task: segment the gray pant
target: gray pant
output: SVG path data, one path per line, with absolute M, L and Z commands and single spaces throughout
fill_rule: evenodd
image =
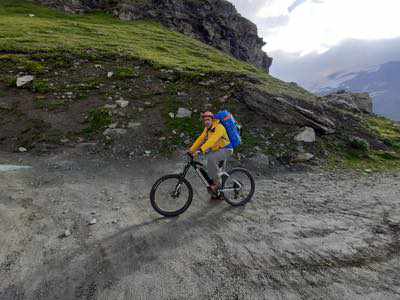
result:
M 215 152 L 211 152 L 206 155 L 207 163 L 207 170 L 210 177 L 214 182 L 215 183 L 220 183 L 220 179 L 218 175 L 219 170 L 218 165 L 219 162 L 227 159 L 233 154 L 233 150 L 224 148 L 220 150 Z

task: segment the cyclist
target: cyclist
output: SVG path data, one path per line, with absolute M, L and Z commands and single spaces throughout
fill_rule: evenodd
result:
M 210 188 L 214 195 L 221 185 L 220 179 L 218 173 L 218 162 L 225 160 L 233 154 L 233 149 L 230 145 L 230 141 L 226 130 L 219 120 L 215 119 L 213 113 L 209 111 L 202 113 L 202 114 L 202 119 L 205 127 L 201 135 L 196 140 L 192 146 L 188 151 L 190 154 L 195 156 L 201 153 L 201 154 L 206 155 L 207 163 L 207 170 L 210 177 L 213 181 L 213 183 Z M 214 196 L 212 199 L 216 199 Z

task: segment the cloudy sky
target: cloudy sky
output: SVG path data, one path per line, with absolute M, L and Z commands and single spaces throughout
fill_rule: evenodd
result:
M 303 54 L 307 54 L 314 51 L 322 53 L 346 39 L 386 39 L 400 36 L 400 0 L 270 0 L 230 0 L 244 16 L 248 17 L 258 25 L 260 33 L 269 44 L 264 48 L 268 51 L 280 50 Z
M 333 58 L 326 54 L 333 50 L 337 52 L 342 46 L 352 53 L 351 45 L 357 48 L 368 47 L 370 42 L 375 48 L 378 41 L 383 43 L 397 41 L 400 36 L 400 0 L 258 0 L 228 0 L 233 3 L 242 15 L 256 23 L 259 29 L 259 35 L 263 37 L 267 44 L 264 49 L 267 53 L 275 59 L 272 71 L 285 69 L 285 63 L 305 60 L 309 61 L 315 59 L 326 56 Z M 385 52 L 384 46 L 379 55 L 382 61 L 377 61 L 370 56 L 365 58 L 377 63 L 383 63 L 385 59 L 381 52 Z M 358 51 L 356 55 L 362 55 L 362 51 Z M 364 60 L 364 65 L 369 63 Z M 324 70 L 328 72 L 335 70 Z M 400 60 L 400 50 L 398 56 Z M 281 76 L 286 77 L 278 72 Z

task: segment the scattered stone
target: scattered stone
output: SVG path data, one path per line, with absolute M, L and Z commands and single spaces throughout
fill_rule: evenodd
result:
M 32 14 L 28 14 L 29 17 L 34 17 L 36 15 Z
M 139 112 L 143 112 L 144 110 L 144 108 L 140 107 L 138 109 Z
M 142 124 L 139 122 L 129 122 L 128 127 L 129 128 L 137 128 L 141 126 Z
M 174 119 L 173 118 L 175 117 L 174 113 L 170 112 L 169 114 L 170 118 Z
M 193 113 L 189 110 L 185 108 L 180 107 L 178 110 L 177 115 L 176 113 L 176 118 L 190 118 L 192 114 Z
M 27 149 L 24 147 L 19 147 L 18 150 L 20 152 L 27 152 Z
M 367 173 L 371 173 L 374 171 L 371 169 L 365 169 L 364 171 Z
M 107 128 L 103 133 L 103 135 L 108 136 L 110 136 L 123 135 L 127 133 L 127 130 L 122 128 Z
M 159 140 L 162 141 L 166 140 L 166 137 L 160 137 Z
M 314 155 L 310 153 L 298 153 L 294 159 L 293 158 L 293 162 L 305 162 L 310 160 L 314 158 Z
M 115 104 L 108 104 L 104 105 L 104 108 L 109 109 L 116 109 L 117 107 L 117 105 Z
M 129 101 L 124 100 L 120 99 L 122 100 L 118 100 L 117 99 L 116 104 L 122 108 L 124 108 L 128 106 L 129 105 Z
M 150 101 L 146 101 L 145 104 L 147 106 L 152 106 L 152 103 Z
M 111 78 L 114 74 L 113 72 L 108 72 L 107 74 L 107 78 Z
M 32 81 L 33 81 L 34 77 L 31 75 L 25 75 L 27 76 L 18 77 L 16 83 L 17 87 L 19 87 L 23 86 L 28 83 Z
M 70 230 L 65 230 L 64 234 L 63 232 L 63 237 L 65 237 L 65 238 L 70 236 L 71 234 Z
M 94 218 L 90 220 L 89 225 L 93 225 L 97 223 L 97 220 Z
M 185 137 L 185 134 L 183 132 L 179 135 L 181 138 Z
M 230 98 L 228 97 L 230 96 L 226 95 L 220 98 L 219 99 L 220 102 L 223 103 L 228 102 L 226 101 Z
M 145 156 L 150 156 L 151 155 L 151 151 L 149 150 L 145 150 L 144 153 L 145 151 Z
M 101 68 L 102 66 L 98 64 L 95 64 L 95 68 Z
M 176 94 L 180 97 L 185 97 L 189 95 L 185 92 L 179 92 Z
M 298 142 L 310 143 L 314 143 L 316 139 L 315 131 L 313 128 L 309 127 L 305 127 L 305 129 L 301 132 L 295 136 L 294 140 Z
M 62 143 L 66 143 L 70 142 L 70 140 L 66 138 L 65 139 L 61 139 L 60 142 Z
M 117 127 L 118 123 L 113 123 L 109 125 L 108 128 L 115 129 Z

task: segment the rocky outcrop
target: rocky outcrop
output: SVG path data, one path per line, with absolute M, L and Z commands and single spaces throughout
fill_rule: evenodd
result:
M 245 86 L 236 92 L 235 97 L 237 99 L 257 114 L 263 116 L 269 121 L 288 125 L 301 126 L 308 126 L 314 129 L 321 134 L 329 134 L 334 133 L 336 127 L 335 123 L 329 116 L 324 114 L 323 106 L 316 102 L 308 102 L 288 97 L 288 96 L 282 97 L 270 94 L 254 85 L 250 84 L 246 84 Z
M 124 20 L 129 20 L 148 19 L 155 20 L 172 29 L 193 37 L 222 51 L 231 55 L 238 59 L 248 62 L 268 72 L 272 62 L 272 58 L 268 57 L 266 53 L 261 50 L 265 44 L 262 39 L 258 36 L 256 25 L 251 22 L 240 15 L 232 4 L 225 0 L 148 0 L 134 1 L 126 0 L 118 1 L 96 0 L 34 0 L 37 2 L 62 9 L 68 12 L 82 12 L 100 9 L 112 11 L 115 16 Z
M 356 112 L 371 113 L 373 112 L 373 103 L 371 98 L 368 93 L 352 93 L 344 91 L 338 91 L 338 92 L 327 95 L 322 98 L 328 104 L 339 108 Z

